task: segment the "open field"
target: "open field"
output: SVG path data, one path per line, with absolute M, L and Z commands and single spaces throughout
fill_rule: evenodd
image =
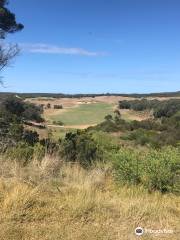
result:
M 37 105 L 43 104 L 46 106 L 49 102 L 51 105 L 51 109 L 44 109 L 44 117 L 47 122 L 48 127 L 51 129 L 52 127 L 58 131 L 62 133 L 62 127 L 52 123 L 56 121 L 61 121 L 66 129 L 84 129 L 90 126 L 93 126 L 103 121 L 104 117 L 108 114 L 112 114 L 117 107 L 120 100 L 132 100 L 133 98 L 126 97 L 108 96 L 101 96 L 103 97 L 87 98 L 89 97 L 83 98 L 55 98 L 57 99 L 49 98 L 39 98 L 29 99 L 25 100 L 36 104 Z M 146 113 L 138 113 L 134 111 L 124 109 L 120 111 L 123 119 L 130 120 L 136 120 L 140 121 L 148 118 L 150 114 Z M 62 105 L 64 109 L 54 109 L 53 106 L 56 105 Z
M 50 131 L 53 137 L 57 139 L 65 136 L 66 132 L 70 131 L 74 131 L 76 129 L 85 129 L 91 126 L 94 126 L 98 124 L 103 121 L 105 116 L 109 114 L 113 114 L 114 110 L 118 107 L 118 102 L 124 100 L 133 100 L 134 98 L 127 97 L 111 96 L 102 96 L 98 97 L 91 98 L 93 97 L 73 98 L 37 98 L 27 99 L 25 100 L 40 106 L 42 103 L 45 107 L 49 103 L 51 106 L 51 108 L 44 108 L 44 112 L 43 116 L 46 122 L 47 129 L 43 131 L 38 131 L 41 137 L 47 136 Z M 140 112 L 135 111 L 127 109 L 120 109 L 121 117 L 126 120 L 129 121 L 135 120 L 140 121 L 147 119 L 151 117 L 150 113 L 146 111 Z M 159 97 L 153 98 L 149 98 L 149 100 L 155 99 L 162 100 L 167 100 L 172 98 Z M 62 105 L 64 109 L 54 109 L 54 105 Z M 63 127 L 57 124 L 58 121 L 61 121 L 63 123 Z
M 76 164 L 74 165 L 56 161 L 56 159 L 46 157 L 39 165 L 35 161 L 25 168 L 21 168 L 14 162 L 10 165 L 3 160 L 1 164 L 0 195 L 0 231 L 2 240 L 74 240 L 134 240 L 138 238 L 134 235 L 134 230 L 138 225 L 148 229 L 163 229 L 172 230 L 174 233 L 166 234 L 145 234 L 140 239 L 149 240 L 158 239 L 177 240 L 180 238 L 178 231 L 179 224 L 178 219 L 180 211 L 178 203 L 179 199 L 174 195 L 169 194 L 163 195 L 157 192 L 150 194 L 141 187 L 121 187 L 117 188 L 112 179 L 108 174 L 107 170 L 96 167 L 91 170 L 85 170 Z
M 103 121 L 104 117 L 108 114 L 113 114 L 113 106 L 112 104 L 102 103 L 93 103 L 89 104 L 82 104 L 76 107 L 74 107 L 67 109 L 61 113 L 52 115 L 49 119 L 52 121 L 56 121 L 61 120 L 64 124 L 65 126 L 72 125 L 79 125 L 77 126 L 84 125 L 92 125 L 97 124 Z M 49 117 L 46 114 L 47 118 Z

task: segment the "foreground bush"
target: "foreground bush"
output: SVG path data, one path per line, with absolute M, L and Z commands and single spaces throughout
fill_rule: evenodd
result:
M 122 149 L 114 156 L 114 162 L 115 176 L 117 180 L 122 182 L 125 183 L 137 184 L 140 183 L 141 179 L 142 163 L 141 165 L 142 160 L 137 152 L 127 149 L 128 150 Z
M 156 150 L 151 150 L 146 156 L 144 160 L 145 164 L 145 166 L 143 175 L 143 183 L 151 190 L 158 190 L 162 192 L 179 192 L 180 194 L 180 185 L 178 186 L 180 178 L 180 150 L 175 148 L 168 147 L 166 148 L 162 148 L 164 149 L 158 151 Z
M 177 148 L 168 147 L 160 150 L 151 150 L 146 153 L 145 152 L 141 154 L 138 151 L 125 149 L 120 150 L 115 156 L 113 160 L 113 163 L 115 171 L 115 175 L 116 179 L 120 182 L 134 184 L 141 184 L 148 188 L 149 191 L 156 190 L 163 192 L 180 192 L 179 180 L 180 166 L 180 150 Z

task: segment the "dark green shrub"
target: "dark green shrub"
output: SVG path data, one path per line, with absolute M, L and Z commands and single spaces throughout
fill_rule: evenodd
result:
M 76 146 L 78 148 L 76 149 L 77 153 L 77 159 L 80 163 L 82 166 L 86 167 L 91 166 L 91 165 L 95 160 L 99 160 L 97 159 L 98 157 L 97 150 L 97 146 L 91 137 L 85 134 L 81 135 L 77 138 Z
M 28 144 L 33 146 L 35 144 L 39 141 L 39 136 L 37 132 L 35 131 L 25 130 L 23 134 L 23 140 Z
M 100 157 L 97 145 L 95 141 L 93 139 L 91 135 L 86 132 L 82 132 L 78 131 L 75 133 L 71 133 L 71 132 L 66 134 L 65 139 L 61 142 L 62 150 L 61 155 L 68 161 L 79 162 L 82 166 L 86 167 L 90 166 L 93 162 L 100 158 Z

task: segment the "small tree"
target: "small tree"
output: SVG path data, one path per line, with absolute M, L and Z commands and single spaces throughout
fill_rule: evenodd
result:
M 47 109 L 50 109 L 51 108 L 51 104 L 49 103 L 46 105 Z
M 111 121 L 113 118 L 111 117 L 113 116 L 109 114 L 105 116 L 105 120 L 107 121 Z
M 114 112 L 114 114 L 120 118 L 121 116 L 121 114 L 119 110 L 117 109 L 115 109 Z
M 121 119 L 121 114 L 119 110 L 117 108 L 114 112 L 115 116 L 114 115 L 114 120 L 117 125 L 122 121 L 120 121 Z

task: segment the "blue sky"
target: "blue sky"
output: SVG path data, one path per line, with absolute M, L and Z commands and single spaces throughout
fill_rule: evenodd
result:
M 17 43 L 21 46 L 21 55 L 13 62 L 12 66 L 3 72 L 6 88 L 2 91 L 31 92 L 53 92 L 76 93 L 94 93 L 111 92 L 130 93 L 137 92 L 142 93 L 147 92 L 180 91 L 180 0 L 55 0 L 51 1 L 47 0 L 34 0 L 28 1 L 14 0 L 10 0 L 9 8 L 16 14 L 17 20 L 23 23 L 25 27 L 23 31 L 9 36 L 5 41 Z

